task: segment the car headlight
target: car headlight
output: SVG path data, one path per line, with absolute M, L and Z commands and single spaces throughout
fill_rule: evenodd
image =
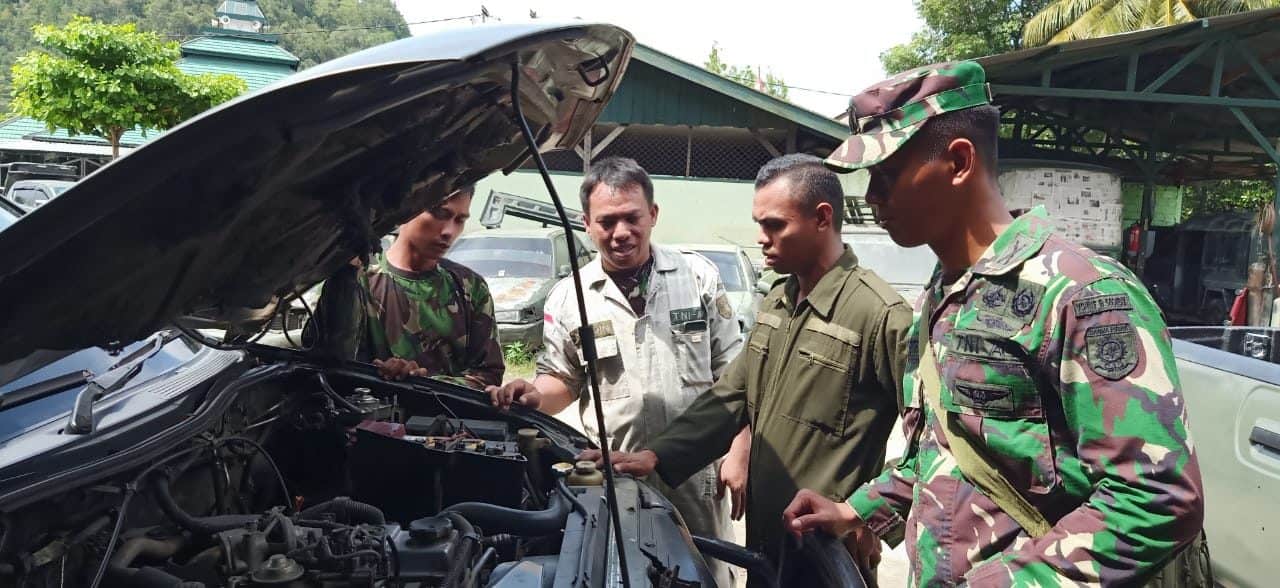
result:
M 512 323 L 519 322 L 521 312 L 518 310 L 500 310 L 495 312 L 495 320 L 498 322 Z

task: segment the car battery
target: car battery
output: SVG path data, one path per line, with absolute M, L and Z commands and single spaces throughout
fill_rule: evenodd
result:
M 356 430 L 355 442 L 351 448 L 350 471 L 353 497 L 361 501 L 378 505 L 392 521 L 405 522 L 436 514 L 445 507 L 461 502 L 477 501 L 519 509 L 523 498 L 526 458 L 519 453 L 516 442 L 493 441 L 472 436 L 424 436 L 408 434 L 398 438 L 371 427 L 359 426 Z
M 427 436 L 446 436 L 465 431 L 479 438 L 492 441 L 506 441 L 510 439 L 506 422 L 489 420 L 444 418 L 440 417 L 413 416 L 405 424 L 405 432 L 410 435 Z

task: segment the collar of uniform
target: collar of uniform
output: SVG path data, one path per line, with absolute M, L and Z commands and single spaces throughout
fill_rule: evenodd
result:
M 607 282 L 608 276 L 604 270 L 598 253 L 595 258 L 580 270 L 583 282 L 589 287 L 599 289 Z M 681 254 L 677 251 L 656 245 L 651 245 L 651 254 L 654 258 L 654 270 L 661 272 L 668 272 L 677 269 L 677 256 Z
M 589 263 L 579 269 L 582 282 L 589 288 L 598 289 L 603 286 L 608 278 L 603 269 L 599 254 L 597 254 Z
M 974 264 L 970 273 L 991 276 L 996 276 L 1005 274 L 1017 267 L 1040 250 L 1052 230 L 1052 226 L 1048 219 L 1047 213 L 1043 206 L 1037 206 L 1013 221 L 997 238 Z
M 858 267 L 858 259 L 849 246 L 845 244 L 842 255 L 838 259 L 835 266 L 829 270 L 818 282 L 805 300 L 823 319 L 830 319 L 836 299 L 843 286 L 846 275 Z M 794 303 L 798 290 L 798 279 L 793 275 L 788 277 L 783 293 L 779 300 L 788 310 L 794 310 Z
M 651 254 L 654 258 L 654 263 L 653 270 L 660 272 L 668 272 L 676 270 L 678 266 L 677 263 L 678 258 L 681 254 L 678 250 L 672 249 L 654 244 L 651 244 Z
M 384 252 L 375 256 L 373 269 L 376 271 L 391 274 L 395 276 L 410 280 L 423 280 L 438 274 L 442 271 L 441 266 L 444 260 L 439 261 L 434 269 L 419 271 L 413 271 L 400 268 L 390 263 Z

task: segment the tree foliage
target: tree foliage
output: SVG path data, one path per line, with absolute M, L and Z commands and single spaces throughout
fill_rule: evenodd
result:
M 1027 46 L 1037 46 L 1110 35 L 1189 22 L 1202 18 L 1232 14 L 1245 11 L 1280 6 L 1280 0 L 1053 0 L 1026 23 L 1023 35 Z
M 916 32 L 908 43 L 895 46 L 880 54 L 881 63 L 887 73 L 894 74 L 927 64 L 992 55 L 1022 48 L 1022 33 L 1024 24 L 1052 0 L 916 0 L 915 5 L 924 25 L 923 30 Z
M 1186 219 L 1194 216 L 1234 210 L 1257 210 L 1274 199 L 1275 191 L 1273 182 L 1258 180 L 1220 180 L 1201 182 L 1190 185 L 1184 192 L 1182 206 L 1182 218 Z
M 784 80 L 770 71 L 758 76 L 757 69 L 750 66 L 738 66 L 724 63 L 718 44 L 713 42 L 708 58 L 704 63 L 704 68 L 711 72 L 758 90 L 763 89 L 766 93 L 783 100 L 788 99 L 789 92 Z
M 202 28 L 210 26 L 218 0 L 9 0 L 0 0 L 0 113 L 7 112 L 10 96 L 9 71 L 16 57 L 38 47 L 32 33 L 34 25 L 67 23 L 74 15 L 83 15 L 106 23 L 134 23 L 140 31 L 154 32 L 169 40 L 180 41 L 198 34 Z M 268 24 L 266 32 L 280 35 L 280 45 L 301 59 L 300 67 L 304 68 L 333 58 L 409 35 L 409 28 L 391 0 L 258 0 Z
M 61 128 L 73 133 L 99 136 L 110 142 L 114 158 L 118 154 L 120 136 L 129 129 L 166 129 L 246 90 L 245 81 L 228 74 L 187 75 L 176 67 L 179 51 L 177 42 L 163 40 L 155 33 L 139 32 L 133 24 L 109 25 L 96 22 L 86 17 L 75 17 L 63 29 L 41 24 L 34 27 L 34 38 L 42 48 L 19 57 L 13 68 L 13 112 L 45 122 L 50 131 Z

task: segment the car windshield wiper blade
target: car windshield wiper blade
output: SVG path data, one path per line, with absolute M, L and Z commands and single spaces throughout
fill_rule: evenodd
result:
M 146 360 L 158 353 L 171 341 L 181 334 L 177 331 L 167 330 L 158 332 L 149 337 L 140 348 L 123 358 L 102 374 L 90 380 L 87 386 L 77 395 L 68 424 L 65 430 L 67 434 L 85 434 L 92 433 L 94 429 L 93 406 L 96 401 L 121 389 L 140 372 Z
M 0 411 L 5 410 L 52 396 L 83 385 L 93 377 L 93 373 L 87 370 L 80 370 L 49 378 L 20 388 L 0 396 Z

